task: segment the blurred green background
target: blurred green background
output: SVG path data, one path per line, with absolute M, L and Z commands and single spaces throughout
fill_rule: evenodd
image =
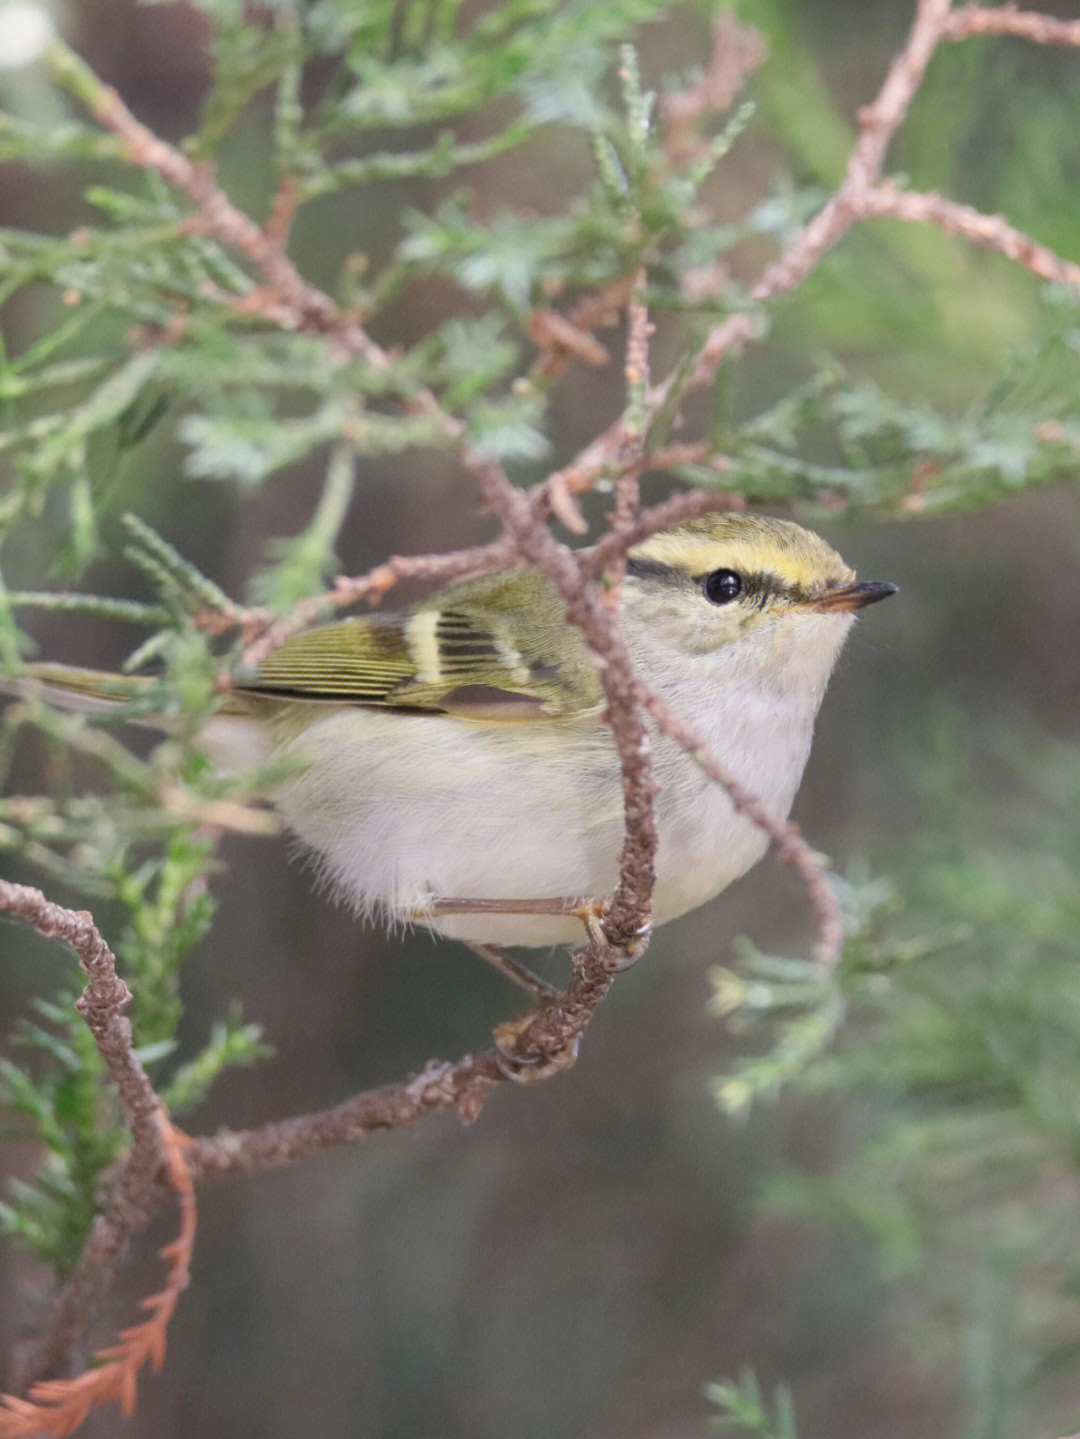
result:
M 859 622 L 826 701 L 795 818 L 845 875 L 890 877 L 880 942 L 905 961 L 863 990 L 839 1045 L 798 1084 L 734 1121 L 714 1102 L 714 1081 L 768 1041 L 768 1027 L 742 1034 L 709 1012 L 710 972 L 743 933 L 765 954 L 806 953 L 812 924 L 798 882 L 773 858 L 703 911 L 659 932 L 644 962 L 619 980 L 568 1078 L 494 1098 L 471 1129 L 446 1116 L 288 1170 L 202 1190 L 194 1280 L 173 1324 L 164 1374 L 146 1381 L 127 1434 L 389 1439 L 701 1439 L 714 1420 L 702 1386 L 751 1367 L 764 1389 L 791 1388 L 801 1439 L 1053 1439 L 1080 1426 L 1080 978 L 1077 967 L 1080 764 L 1080 489 L 1068 481 L 1024 492 L 952 514 L 801 510 L 865 577 L 898 582 L 901 596 Z M 200 1133 L 302 1112 L 479 1046 L 518 1001 L 465 950 L 417 936 L 384 938 L 326 904 L 283 842 L 228 840 L 215 926 L 185 974 L 185 1035 L 194 1045 L 235 994 L 278 1052 L 253 1070 L 226 1076 L 186 1127 Z M 732 408 L 751 413 L 827 350 L 857 375 L 961 421 L 1047 323 L 1039 285 L 1005 262 L 911 229 L 869 227 L 851 235 L 798 295 L 781 304 L 772 336 L 734 365 Z M 987 40 L 940 53 L 889 166 L 1010 220 L 1073 259 L 1080 258 L 1080 63 L 1075 54 Z M 713 187 L 719 213 L 731 216 L 789 184 L 835 182 L 856 120 L 910 21 L 910 4 L 764 0 L 738 8 L 768 34 L 772 54 L 747 87 L 759 110 Z M 232 593 L 241 594 L 274 539 L 305 524 L 317 489 L 315 472 L 290 472 L 249 495 L 182 479 L 176 452 L 161 444 L 153 473 L 116 469 L 119 494 Z M 147 122 L 175 139 L 194 126 L 207 72 L 203 25 L 187 8 L 87 1 L 65 12 L 67 38 Z M 451 548 L 489 535 L 450 459 L 371 464 L 339 546 L 345 572 L 358 573 L 387 554 Z M 299 225 L 294 254 L 315 282 L 331 284 L 344 253 L 394 245 L 403 208 L 431 208 L 438 182 L 384 187 L 385 211 L 334 199 Z M 475 173 L 480 205 L 537 208 L 583 156 L 552 138 Z M 64 176 L 12 166 L 0 173 L 3 225 L 64 233 L 80 218 Z M 568 373 L 555 394 L 555 462 L 569 458 L 617 403 L 618 373 Z M 40 940 L 5 931 L 0 1001 L 5 1028 L 53 983 L 64 961 Z M 113 664 L 132 644 L 126 631 L 57 617 L 27 624 L 47 657 Z M 703 57 L 701 25 L 678 9 L 636 35 L 647 80 Z M 9 1249 L 0 1258 L 0 1345 L 8 1351 L 36 1321 L 34 1266 Z M 259 113 L 229 144 L 222 179 L 240 205 L 262 193 Z M 444 301 L 434 285 L 379 315 L 381 342 L 413 339 Z M 5 567 L 9 585 L 39 584 L 62 518 L 47 515 Z M 124 1322 L 170 1223 L 163 1215 L 139 1246 L 109 1313 Z M 9 349 L 43 322 L 26 294 L 1 315 Z M 89 587 L 120 594 L 131 579 L 118 557 L 96 563 Z M 29 1174 L 30 1148 L 6 1145 L 5 1172 Z M 88 1439 L 118 1431 L 110 1412 L 86 1423 Z

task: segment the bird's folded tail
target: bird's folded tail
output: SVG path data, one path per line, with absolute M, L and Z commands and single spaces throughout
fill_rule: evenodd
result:
M 100 710 L 118 705 L 135 703 L 149 696 L 156 682 L 151 678 L 53 663 L 30 663 L 0 678 L 0 691 L 15 697 L 25 698 L 32 694 L 43 693 L 52 702 L 70 710 Z
M 30 663 L 13 673 L 0 676 L 0 692 L 22 700 L 38 695 L 64 710 L 100 713 L 114 708 L 123 720 L 168 734 L 176 727 L 176 714 L 160 711 L 155 705 L 155 688 L 161 683 L 155 676 L 131 675 L 52 663 Z M 273 756 L 269 730 L 262 721 L 265 717 L 263 697 L 232 691 L 221 696 L 219 708 L 199 728 L 199 746 L 224 774 L 243 774 L 268 763 Z
M 153 719 L 151 700 L 161 681 L 159 677 L 150 675 L 130 675 L 57 663 L 41 662 L 22 665 L 16 670 L 0 674 L 0 694 L 22 699 L 32 694 L 42 694 L 52 703 L 65 709 L 95 711 L 122 705 L 139 708 L 145 702 L 147 719 Z M 263 716 L 267 704 L 273 704 L 274 696 L 239 689 L 225 691 L 220 697 L 216 713 L 232 716 Z

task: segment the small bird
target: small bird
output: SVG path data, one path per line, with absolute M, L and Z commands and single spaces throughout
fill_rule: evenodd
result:
M 359 911 L 393 922 L 416 923 L 479 947 L 564 945 L 580 938 L 582 906 L 614 891 L 624 833 L 621 770 L 596 669 L 550 580 L 535 571 L 518 570 L 458 583 L 405 612 L 343 619 L 302 632 L 271 652 L 252 676 L 236 682 L 200 740 L 223 767 L 285 759 L 287 775 L 272 797 L 290 829 L 316 858 L 320 874 Z M 823 539 L 790 521 L 727 512 L 692 520 L 651 537 L 631 550 L 617 600 L 618 629 L 639 677 L 694 729 L 714 755 L 776 816 L 787 817 L 803 772 L 825 687 L 856 612 L 896 592 L 894 584 L 860 581 Z M 706 902 L 749 869 L 767 849 L 767 837 L 682 748 L 650 724 L 658 834 L 653 921 L 664 923 Z M 54 666 L 29 666 L 28 673 L 69 692 L 113 698 L 136 681 Z

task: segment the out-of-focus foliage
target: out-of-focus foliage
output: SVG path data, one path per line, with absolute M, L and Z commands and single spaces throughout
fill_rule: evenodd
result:
M 47 1158 L 36 1184 L 12 1184 L 10 1202 L 0 1203 L 0 1224 L 64 1276 L 76 1262 L 97 1207 L 102 1170 L 116 1159 L 126 1134 L 117 1109 L 105 1098 L 104 1066 L 90 1033 L 74 1010 L 78 989 L 68 984 L 54 1000 L 35 1003 L 36 1018 L 22 1025 L 15 1036 L 19 1050 L 31 1052 L 35 1062 L 23 1069 L 8 1059 L 0 1060 L 0 1089 L 13 1121 L 8 1138 L 25 1134 L 43 1144 Z M 127 918 L 116 951 L 132 995 L 138 1056 L 154 1077 L 176 1051 L 176 1032 L 180 1018 L 179 963 L 209 928 L 215 905 L 204 887 L 209 848 L 177 831 L 168 839 L 164 853 L 133 869 L 115 866 L 115 894 Z M 244 1025 L 235 1011 L 216 1026 L 204 1050 L 174 1068 L 162 1095 L 179 1113 L 199 1102 L 226 1066 L 249 1064 L 267 1053 L 255 1025 Z
M 745 1435 L 759 1436 L 759 1439 L 797 1439 L 794 1412 L 788 1390 L 780 1390 L 775 1400 L 775 1414 L 771 1413 L 753 1373 L 747 1373 L 738 1384 L 728 1382 L 711 1384 L 706 1387 L 705 1396 L 719 1410 L 714 1427 L 721 1432 L 737 1431 Z
M 915 782 L 924 810 L 919 832 L 890 857 L 891 883 L 863 880 L 848 889 L 855 924 L 842 968 L 825 985 L 801 962 L 771 959 L 742 948 L 743 968 L 716 970 L 714 1008 L 766 1049 L 715 1082 L 721 1108 L 738 1116 L 791 1081 L 812 1095 L 841 1094 L 862 1113 L 861 1136 L 848 1158 L 827 1176 L 787 1173 L 766 1188 L 770 1203 L 863 1231 L 876 1245 L 882 1274 L 899 1289 L 919 1283 L 906 1322 L 910 1347 L 922 1357 L 952 1354 L 975 1433 L 1006 1433 L 1039 1387 L 1068 1374 L 1080 1360 L 1076 1207 L 1080 1194 L 1080 1081 L 1075 1060 L 1080 1018 L 1076 944 L 1080 907 L 1075 880 L 1080 853 L 1075 817 L 1080 794 L 1080 761 L 1074 744 L 1046 737 L 1021 756 L 1007 734 L 997 734 L 977 773 L 960 715 L 949 711 L 936 718 Z M 995 765 L 1008 773 L 1008 811 L 987 830 L 985 770 Z
M 1080 441 L 1074 397 L 1080 384 L 1080 337 L 1073 298 L 1060 295 L 1061 317 L 1056 323 L 1050 298 L 1045 334 L 1008 358 L 996 385 L 964 415 L 948 414 L 927 400 L 913 401 L 892 395 L 878 385 L 823 368 L 813 380 L 738 427 L 729 440 L 736 459 L 734 487 L 758 499 L 818 498 L 831 491 L 851 507 L 878 512 L 896 504 L 920 514 L 993 503 L 1038 484 L 1074 476 Z M 684 473 L 698 483 L 716 482 L 709 471 L 688 466 Z

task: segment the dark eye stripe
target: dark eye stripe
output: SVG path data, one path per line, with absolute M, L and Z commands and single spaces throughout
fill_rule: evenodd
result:
M 685 574 L 675 567 L 661 561 L 632 557 L 626 559 L 626 573 L 638 579 L 652 579 L 668 583 L 679 583 L 685 580 Z
M 626 561 L 626 572 L 634 578 L 672 587 L 683 587 L 691 585 L 702 591 L 710 577 L 726 569 L 738 574 L 742 582 L 742 590 L 739 599 L 752 602 L 762 610 L 769 602 L 781 600 L 798 603 L 806 597 L 804 589 L 797 584 L 787 583 L 775 572 L 747 573 L 720 566 L 715 570 L 690 575 L 681 567 L 656 560 L 631 556 Z

